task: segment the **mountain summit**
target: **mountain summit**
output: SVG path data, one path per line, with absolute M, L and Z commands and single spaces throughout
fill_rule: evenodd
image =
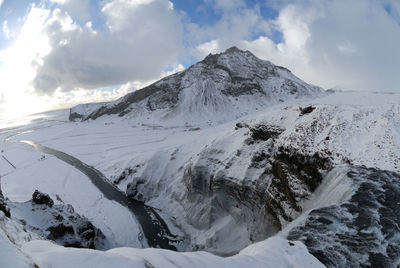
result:
M 70 120 L 80 119 L 82 120 L 95 119 L 104 115 L 111 115 L 115 114 L 126 117 L 135 117 L 146 116 L 146 118 L 160 119 L 179 118 L 187 122 L 223 121 L 240 117 L 249 113 L 277 103 L 297 98 L 319 96 L 324 92 L 321 88 L 307 84 L 294 75 L 287 69 L 258 58 L 250 52 L 241 50 L 236 47 L 232 47 L 220 54 L 209 54 L 206 58 L 183 71 L 166 77 L 142 89 L 133 92 L 115 101 L 98 105 L 79 105 L 71 109 Z

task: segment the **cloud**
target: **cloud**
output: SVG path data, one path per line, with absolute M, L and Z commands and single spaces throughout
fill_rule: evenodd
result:
M 311 68 L 312 72 L 304 75 L 315 83 L 328 87 L 338 85 L 349 89 L 364 90 L 399 90 L 400 80 L 398 74 L 400 70 L 398 63 L 400 59 L 399 49 L 400 45 L 400 27 L 386 11 L 383 5 L 378 1 L 349 1 L 339 0 L 337 1 L 323 1 L 321 5 L 310 9 L 310 4 L 306 4 L 294 6 L 296 10 L 291 14 L 285 14 L 289 17 L 302 17 L 309 15 L 314 19 L 305 22 L 310 34 L 302 50 L 307 54 L 307 67 Z M 301 69 L 297 67 L 297 72 L 301 73 Z M 283 29 L 284 33 L 289 30 Z
M 7 20 L 4 20 L 2 26 L 3 35 L 7 38 L 5 39 L 10 39 L 11 35 L 11 33 L 8 27 L 8 24 Z
M 194 49 L 193 54 L 197 59 L 201 59 L 203 58 L 210 53 L 214 54 L 220 52 L 221 48 L 221 45 L 219 40 L 217 39 L 215 39 L 208 42 L 203 43 L 197 46 L 195 50 Z
M 221 17 L 215 24 L 203 26 L 201 27 L 195 24 L 190 24 L 186 25 L 188 32 L 188 39 L 192 41 L 192 44 L 198 44 L 191 52 L 194 57 L 198 59 L 201 59 L 208 54 L 227 48 L 237 43 L 242 40 L 247 40 L 252 38 L 261 34 L 269 34 L 271 31 L 271 23 L 261 16 L 259 7 L 256 5 L 251 7 L 247 6 L 245 2 L 241 0 L 230 1 L 224 0 L 207 0 L 206 3 L 217 12 L 219 12 Z
M 213 4 L 216 9 L 220 9 L 224 11 L 231 11 L 240 8 L 246 8 L 246 5 L 244 1 L 242 0 L 208 0 L 209 4 Z
M 400 60 L 400 24 L 396 16 L 399 6 L 398 2 L 389 0 L 347 1 L 343 0 L 329 1 L 309 0 L 307 1 L 297 1 L 269 2 L 279 9 L 279 16 L 273 21 L 269 21 L 272 28 L 282 34 L 282 42 L 276 43 L 270 39 L 268 34 L 262 34 L 254 39 L 248 38 L 243 35 L 231 39 L 221 38 L 214 38 L 210 41 L 200 44 L 196 49 L 198 55 L 203 55 L 210 51 L 221 51 L 232 45 L 236 45 L 243 49 L 248 49 L 252 51 L 258 56 L 289 68 L 297 75 L 306 81 L 328 88 L 337 86 L 347 89 L 361 90 L 396 91 L 400 90 L 400 68 L 398 64 Z
M 69 106 L 81 102 L 110 100 L 132 90 L 137 89 L 171 72 L 182 70 L 181 60 L 193 57 L 200 60 L 210 53 L 217 53 L 233 45 L 252 51 L 259 57 L 289 68 L 303 80 L 328 88 L 339 86 L 346 89 L 398 91 L 400 86 L 400 52 L 400 2 L 396 0 L 333 0 L 272 0 L 256 5 L 252 1 L 234 0 L 204 0 L 201 7 L 211 8 L 218 19 L 215 23 L 206 25 L 182 19 L 182 12 L 174 9 L 173 4 L 167 0 L 107 0 L 94 2 L 102 7 L 94 28 L 90 20 L 90 0 L 42 0 L 40 7 L 33 6 L 27 16 L 18 37 L 12 31 L 13 45 L 0 51 L 0 110 L 12 114 L 44 109 Z M 277 12 L 276 18 L 266 18 L 262 16 L 263 3 Z M 2 36 L 8 36 L 8 23 L 2 21 Z M 104 25 L 99 26 L 99 18 L 104 19 Z M 277 33 L 280 38 L 271 38 Z
M 14 115 L 32 111 L 37 111 L 38 107 L 35 101 L 31 97 L 33 89 L 28 86 L 35 75 L 35 71 L 32 65 L 32 59 L 42 56 L 49 52 L 49 47 L 47 44 L 47 40 L 41 33 L 41 27 L 48 17 L 48 11 L 33 7 L 26 18 L 25 23 L 12 46 L 0 51 L 0 94 L 3 100 L 0 104 L 0 109 L 4 115 L 5 111 L 8 115 Z
M 400 24 L 400 1 L 396 0 L 381 0 L 383 4 L 384 5 L 386 10 L 392 17 L 396 19 L 399 24 Z
M 33 82 L 35 89 L 42 94 L 51 94 L 58 88 L 64 91 L 68 91 L 80 88 L 90 89 L 121 84 L 136 80 L 150 80 L 158 77 L 165 68 L 177 62 L 177 56 L 182 49 L 183 27 L 179 15 L 166 0 L 113 0 L 104 5 L 102 11 L 107 27 L 107 31 L 101 32 L 93 30 L 90 23 L 82 27 L 73 21 L 69 14 L 62 10 L 55 9 L 49 19 L 43 26 L 43 33 L 48 37 L 51 48 L 51 52 L 37 63 L 36 76 Z
M 90 19 L 90 0 L 48 0 L 51 2 L 58 4 L 62 10 L 66 11 L 71 16 L 81 21 L 86 21 Z
M 181 47 L 182 29 L 180 18 L 175 12 L 169 2 L 159 1 L 136 2 L 134 6 L 131 1 L 109 1 L 101 13 L 106 18 L 107 28 L 104 32 L 95 31 L 89 22 L 81 26 L 63 9 L 57 8 L 52 11 L 44 7 L 32 6 L 26 18 L 23 26 L 13 45 L 0 51 L 0 117 L 14 117 L 45 110 L 68 107 L 83 102 L 103 101 L 114 100 L 133 90 L 138 89 L 164 76 L 185 68 L 176 59 Z

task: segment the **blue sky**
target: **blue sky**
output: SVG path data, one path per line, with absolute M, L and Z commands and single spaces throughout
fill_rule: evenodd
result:
M 9 114 L 24 113 L 69 106 L 84 102 L 112 100 L 173 72 L 179 71 L 212 53 L 218 53 L 234 45 L 253 52 L 257 56 L 288 68 L 303 80 L 327 88 L 338 88 L 354 90 L 385 91 L 398 91 L 400 83 L 400 66 L 400 1 L 394 0 L 170 0 L 0 0 L 0 118 Z M 21 99 L 25 104 L 21 110 Z
M 213 1 L 185 0 L 173 0 L 171 1 L 174 5 L 175 9 L 185 13 L 184 19 L 200 26 L 210 26 L 215 24 L 221 19 L 223 12 L 222 10 L 213 8 Z M 38 6 L 45 5 L 43 1 L 21 0 L 5 0 L 0 10 L 0 17 L 2 22 L 7 21 L 7 25 L 10 31 L 18 32 L 23 25 L 25 16 L 29 13 L 31 5 L 34 4 Z M 246 3 L 247 7 L 258 8 L 261 16 L 266 19 L 272 20 L 278 16 L 278 10 L 270 5 L 265 1 L 255 0 L 247 0 Z M 92 23 L 94 29 L 105 30 L 105 21 L 101 13 L 102 1 L 91 1 L 90 6 L 90 20 Z M 279 31 L 271 31 L 270 38 L 276 42 L 280 42 L 282 37 Z M 0 38 L 0 49 L 5 48 L 12 43 L 13 39 Z M 47 7 L 53 9 L 58 7 L 57 3 L 49 3 L 48 1 Z M 87 21 L 81 20 L 78 17 L 71 15 L 78 23 L 83 24 Z M 250 37 L 257 38 L 259 33 L 256 32 Z

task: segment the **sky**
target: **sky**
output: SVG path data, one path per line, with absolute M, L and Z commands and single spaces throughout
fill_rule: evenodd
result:
M 399 92 L 400 88 L 400 0 L 171 0 L 0 0 L 0 118 L 6 119 L 46 110 L 70 107 L 80 103 L 107 101 L 113 100 L 165 76 L 181 70 L 202 59 L 210 53 L 219 53 L 232 46 L 251 51 L 257 56 L 287 68 L 306 82 L 330 89 Z

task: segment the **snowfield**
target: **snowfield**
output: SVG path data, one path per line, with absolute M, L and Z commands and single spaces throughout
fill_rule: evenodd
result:
M 69 110 L 63 110 L 28 116 L 19 121 L 12 120 L 0 122 L 0 179 L 0 265 L 19 267 L 101 267 L 313 267 L 348 267 L 371 266 L 396 267 L 400 264 L 399 213 L 400 193 L 400 94 L 390 93 L 325 91 L 302 81 L 286 69 L 256 58 L 251 52 L 232 48 L 220 54 L 211 55 L 186 70 L 167 77 L 143 89 L 133 92 L 114 102 L 80 105 Z M 66 223 L 55 226 L 56 236 L 78 236 L 72 225 L 74 216 L 104 234 L 103 251 L 63 247 L 47 240 L 50 224 Z M 59 213 L 50 209 L 51 205 L 36 206 L 31 200 L 35 190 L 48 194 Z M 70 161 L 37 151 L 34 142 L 69 155 Z M 78 162 L 96 173 L 102 182 L 98 184 L 85 169 L 78 169 Z M 134 199 L 139 206 L 133 214 L 129 204 Z M 105 189 L 118 194 L 123 199 L 112 199 Z M 153 245 L 185 252 L 144 247 Z M 89 242 L 95 239 L 88 232 Z
M 221 258 L 205 252 L 177 253 L 156 249 L 114 248 L 121 246 L 142 248 L 145 242 L 139 240 L 141 229 L 134 217 L 122 207 L 103 199 L 96 189 L 84 175 L 70 166 L 55 158 L 38 152 L 33 148 L 17 141 L 30 140 L 69 154 L 98 169 L 112 182 L 116 183 L 121 190 L 126 191 L 129 184 L 143 180 L 135 189 L 147 203 L 161 210 L 172 231 L 188 236 L 187 249 L 201 248 L 222 254 L 232 254 L 254 242 L 246 230 L 247 226 L 226 215 L 210 225 L 196 225 L 191 220 L 198 211 L 188 210 L 184 203 L 187 198 L 187 187 L 182 179 L 187 168 L 206 160 L 215 174 L 220 173 L 241 184 L 257 181 L 260 175 L 260 169 L 249 167 L 254 152 L 269 148 L 268 141 L 244 146 L 251 133 L 247 127 L 235 129 L 237 123 L 253 126 L 259 124 L 278 127 L 283 131 L 274 141 L 275 147 L 284 146 L 312 156 L 316 151 L 337 165 L 352 163 L 385 170 L 398 171 L 400 131 L 399 116 L 400 94 L 337 92 L 321 98 L 287 102 L 269 107 L 252 115 L 221 124 L 172 124 L 170 120 L 147 124 L 139 119 L 125 119 L 112 115 L 79 123 L 67 121 L 68 111 L 53 112 L 37 116 L 33 122 L 0 132 L 2 153 L 16 168 L 0 158 L 3 194 L 12 201 L 23 202 L 29 200 L 34 190 L 38 189 L 51 195 L 55 201 L 59 197 L 63 202 L 72 204 L 76 211 L 91 220 L 96 227 L 100 228 L 109 240 L 111 250 L 104 252 L 81 249 L 68 249 L 46 241 L 23 242 L 34 238 L 33 234 L 26 235 L 32 237 L 10 242 L 7 237 L 12 228 L 3 227 L 2 249 L 12 252 L 17 263 L 15 267 L 22 267 L 31 261 L 42 267 L 72 267 L 79 263 L 83 267 L 115 263 L 120 267 L 145 267 L 149 263 L 155 267 L 187 267 L 189 263 L 193 267 L 241 267 L 245 264 L 251 267 L 317 267 L 322 266 L 307 250 L 304 245 L 297 241 L 293 247 L 286 239 L 276 236 L 250 246 L 231 257 Z M 309 200 L 319 200 L 314 202 L 303 200 L 301 204 L 305 211 L 344 202 L 350 198 L 349 183 L 345 181 L 327 184 L 327 179 Z M 312 112 L 300 116 L 300 107 L 315 107 Z M 279 235 L 285 237 L 296 224 L 295 220 Z M 199 204 L 191 202 L 192 209 L 200 209 Z M 241 151 L 241 157 L 232 157 Z
M 306 267 L 315 268 L 324 266 L 308 252 L 305 246 L 299 242 L 290 242 L 285 239 L 275 237 L 248 247 L 235 256 L 225 258 L 216 256 L 206 252 L 177 253 L 172 251 L 156 249 L 117 248 L 105 252 L 83 249 L 74 249 L 64 248 L 47 241 L 34 241 L 24 244 L 21 250 L 32 257 L 34 262 L 41 267 L 117 267 L 154 267 L 158 268 L 193 267 L 242 267 L 246 266 L 251 267 Z
M 51 156 L 45 155 L 37 151 L 32 147 L 27 144 L 15 142 L 7 143 L 2 144 L 3 153 L 17 168 L 15 169 L 5 161 L 1 162 L 0 167 L 2 174 L 2 189 L 5 196 L 15 202 L 24 202 L 31 199 L 33 193 L 36 189 L 49 194 L 56 204 L 70 204 L 74 207 L 75 211 L 91 220 L 95 226 L 101 229 L 108 239 L 106 248 L 112 248 L 118 246 L 125 246 L 142 247 L 144 243 L 139 240 L 142 235 L 141 228 L 132 214 L 123 207 L 118 204 L 103 198 L 102 194 L 96 189 L 83 173 L 80 172 L 71 166 Z M 118 215 L 118 218 L 107 216 L 111 214 Z M 129 228 L 129 232 L 125 231 Z

